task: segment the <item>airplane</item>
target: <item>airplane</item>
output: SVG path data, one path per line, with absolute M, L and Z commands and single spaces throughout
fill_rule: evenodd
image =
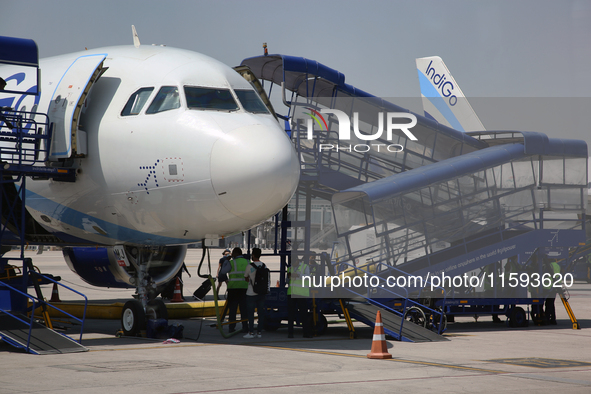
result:
M 246 230 L 266 220 L 284 207 L 295 192 L 299 179 L 299 160 L 288 136 L 252 84 L 231 67 L 200 53 L 166 46 L 141 45 L 133 25 L 133 45 L 98 48 L 39 60 L 41 83 L 36 87 L 36 73 L 16 73 L 13 66 L 0 66 L 0 75 L 6 82 L 4 92 L 0 92 L 0 107 L 48 114 L 52 135 L 48 158 L 42 166 L 76 169 L 75 183 L 52 180 L 30 180 L 26 181 L 27 243 L 59 245 L 70 268 L 91 285 L 110 287 L 136 287 L 140 299 L 126 302 L 122 316 L 124 334 L 133 335 L 144 325 L 146 314 L 155 318 L 162 313 L 163 303 L 151 300 L 154 290 L 170 281 L 181 267 L 189 245 L 207 239 L 217 239 Z M 18 88 L 22 91 L 41 91 L 39 96 L 13 93 Z M 3 238 L 3 247 L 11 241 Z
M 486 131 L 483 125 L 445 64 L 439 56 L 416 58 L 416 63 L 418 74 L 423 105 L 425 116 L 447 126 L 463 132 L 471 132 Z

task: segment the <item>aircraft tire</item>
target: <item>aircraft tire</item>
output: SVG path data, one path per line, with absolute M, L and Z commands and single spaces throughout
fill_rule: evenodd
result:
M 140 333 L 140 331 L 146 329 L 146 315 L 141 303 L 137 300 L 130 300 L 125 303 L 123 308 L 121 318 L 121 322 L 122 328 L 124 335 L 129 336 L 134 336 Z
M 165 303 L 160 299 L 154 299 L 149 301 L 146 308 L 146 315 L 148 319 L 164 319 L 168 320 L 168 312 Z

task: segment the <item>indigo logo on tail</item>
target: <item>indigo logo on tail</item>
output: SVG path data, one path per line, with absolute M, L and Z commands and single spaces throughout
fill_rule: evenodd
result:
M 445 74 L 437 74 L 434 68 L 431 67 L 433 61 L 431 61 L 427 67 L 425 74 L 427 78 L 431 80 L 433 84 L 442 95 L 444 97 L 449 98 L 448 101 L 450 106 L 455 106 L 457 103 L 457 97 L 453 93 L 454 88 L 454 84 L 450 81 L 448 81 Z

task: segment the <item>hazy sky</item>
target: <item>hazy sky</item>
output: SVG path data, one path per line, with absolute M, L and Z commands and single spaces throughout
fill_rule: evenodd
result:
M 75 0 L 0 0 L 1 16 L 0 35 L 34 39 L 38 45 L 41 58 L 95 47 L 132 44 L 131 24 L 135 25 L 142 44 L 163 44 L 201 52 L 232 66 L 238 65 L 242 59 L 261 54 L 263 41 L 268 43 L 270 52 L 305 57 L 316 60 L 345 74 L 347 83 L 380 97 L 416 97 L 420 94 L 415 62 L 416 57 L 437 55 L 442 57 L 466 95 L 472 97 L 591 97 L 591 0 L 519 0 L 472 1 L 462 0 L 420 1 L 288 1 L 106 0 L 97 1 Z

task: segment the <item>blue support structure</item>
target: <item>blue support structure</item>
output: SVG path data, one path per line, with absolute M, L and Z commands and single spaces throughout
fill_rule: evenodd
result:
M 31 259 L 24 256 L 24 250 L 30 239 L 27 232 L 26 189 L 27 179 L 53 179 L 63 182 L 74 182 L 76 178 L 75 170 L 70 168 L 53 167 L 46 161 L 51 143 L 51 123 L 46 114 L 28 111 L 21 111 L 5 106 L 0 108 L 0 211 L 3 219 L 0 225 L 1 254 L 7 253 L 14 244 L 20 246 L 20 258 L 0 258 L 0 337 L 8 343 L 32 353 L 58 353 L 88 350 L 78 343 L 52 330 L 47 308 L 59 309 L 47 303 L 41 293 L 40 284 L 53 283 L 57 286 L 62 286 L 86 298 L 85 296 L 59 283 L 52 277 L 35 272 Z M 0 64 L 32 69 L 38 81 L 39 75 L 37 45 L 31 40 L 0 36 Z M 27 91 L 3 90 L 3 93 L 39 96 L 39 83 Z M 35 323 L 34 316 L 40 306 L 46 326 Z M 18 267 L 8 264 L 12 259 L 21 263 L 20 275 L 14 275 Z M 80 342 L 82 338 L 83 319 L 78 319 L 60 310 L 81 323 Z M 35 288 L 36 296 L 28 295 L 28 289 L 31 285 Z

